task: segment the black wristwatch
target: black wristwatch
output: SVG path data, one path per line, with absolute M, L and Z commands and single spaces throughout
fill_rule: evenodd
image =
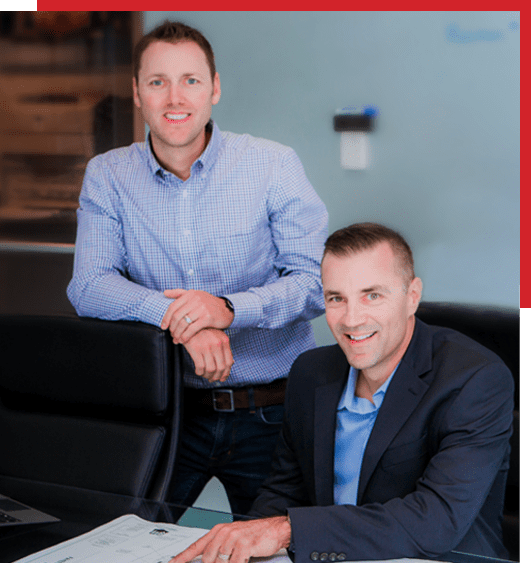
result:
M 228 310 L 234 314 L 234 307 L 232 303 L 228 298 L 221 296 L 220 295 L 220 299 L 223 299 Z

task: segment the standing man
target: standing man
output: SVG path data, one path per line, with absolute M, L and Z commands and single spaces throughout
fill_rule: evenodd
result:
M 508 466 L 514 390 L 512 374 L 498 356 L 469 338 L 453 330 L 427 325 L 415 317 L 423 285 L 414 272 L 411 250 L 400 234 L 377 224 L 357 224 L 332 234 L 327 241 L 321 268 L 327 321 L 338 345 L 311 350 L 299 356 L 291 371 L 286 399 L 286 417 L 271 473 L 253 506 L 251 515 L 262 519 L 217 526 L 170 563 L 186 563 L 202 553 L 202 563 L 246 563 L 250 556 L 268 556 L 283 547 L 293 551 L 296 563 L 423 558 L 450 560 L 449 550 L 502 558 L 507 555 L 501 539 L 501 519 Z
M 74 274 L 67 293 L 80 316 L 142 321 L 170 330 L 174 342 L 185 346 L 184 419 L 178 462 L 171 501 L 191 505 L 211 476 L 217 476 L 225 486 L 234 513 L 247 513 L 268 470 L 282 419 L 286 376 L 296 356 L 315 345 L 309 320 L 323 313 L 319 267 L 327 230 L 327 214 L 324 206 L 306 178 L 301 163 L 292 149 L 266 140 L 220 131 L 211 118 L 211 109 L 220 100 L 220 82 L 210 44 L 200 32 L 180 23 L 166 22 L 142 38 L 134 53 L 133 97 L 150 129 L 146 141 L 100 155 L 89 161 L 80 198 Z

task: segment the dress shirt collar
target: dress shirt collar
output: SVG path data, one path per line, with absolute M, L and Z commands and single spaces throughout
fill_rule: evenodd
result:
M 194 168 L 203 169 L 206 173 L 213 165 L 217 158 L 222 141 L 222 137 L 221 132 L 213 120 L 210 120 L 206 126 L 206 130 L 212 132 L 208 145 L 205 149 L 192 165 L 192 171 Z M 150 133 L 148 132 L 146 136 L 145 147 L 146 155 L 150 169 L 154 175 L 163 177 L 171 173 L 162 167 L 157 160 L 152 148 Z
M 205 172 L 209 171 L 216 161 L 221 148 L 222 138 L 221 132 L 213 120 L 210 120 L 206 127 L 208 132 L 209 128 L 212 133 L 209 142 L 207 146 L 196 162 L 201 163 L 202 166 Z
M 358 370 L 350 366 L 349 375 L 345 389 L 339 402 L 337 407 L 337 411 L 344 410 L 361 414 L 374 410 L 378 410 L 382 403 L 389 385 L 401 362 L 399 362 L 389 377 L 378 389 L 373 396 L 373 400 L 374 404 L 367 400 L 361 399 L 355 395 L 355 390 L 358 374 Z

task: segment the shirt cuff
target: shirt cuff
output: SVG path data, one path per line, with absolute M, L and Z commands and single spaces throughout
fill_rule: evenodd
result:
M 229 328 L 241 329 L 242 328 L 260 328 L 263 317 L 263 310 L 262 301 L 260 297 L 250 292 L 243 292 L 239 293 L 222 295 L 230 300 L 234 307 L 234 318 Z
M 138 319 L 140 321 L 155 325 L 160 327 L 163 318 L 169 306 L 173 301 L 173 299 L 168 298 L 158 291 L 152 291 L 145 300 L 139 310 Z
M 288 509 L 287 513 L 288 521 L 290 525 L 291 529 L 291 533 L 290 544 L 287 550 L 293 554 L 295 554 L 295 548 L 294 535 L 293 528 L 290 515 Z

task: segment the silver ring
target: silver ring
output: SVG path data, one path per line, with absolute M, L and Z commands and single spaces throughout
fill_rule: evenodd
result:
M 217 557 L 222 560 L 227 561 L 230 559 L 230 555 L 219 553 L 218 553 Z
M 191 324 L 193 321 L 189 318 L 191 317 L 185 316 L 184 319 L 188 324 Z

